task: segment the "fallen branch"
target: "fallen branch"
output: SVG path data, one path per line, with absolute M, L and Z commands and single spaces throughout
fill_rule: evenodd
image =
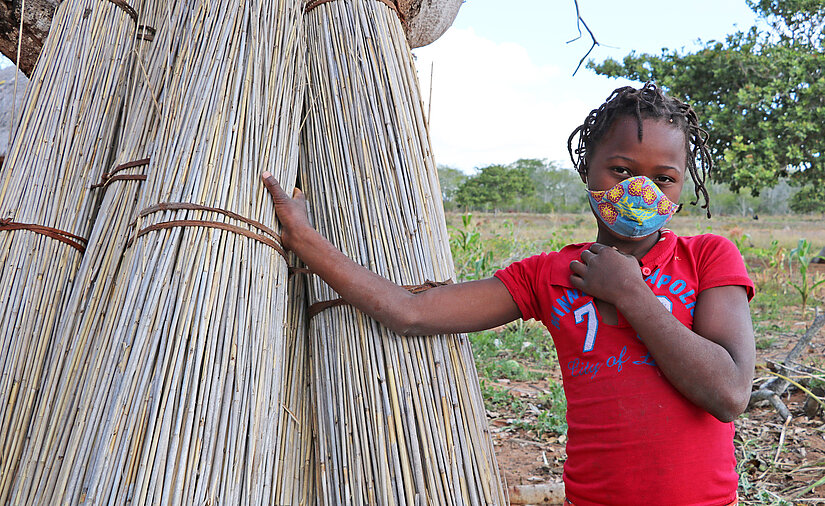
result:
M 780 397 L 793 382 L 785 374 L 789 375 L 794 372 L 794 363 L 808 347 L 812 339 L 822 328 L 825 323 L 825 313 L 817 312 L 814 321 L 786 357 L 783 362 L 775 364 L 779 371 L 774 373 L 775 377 L 767 381 L 757 390 L 752 392 L 749 404 L 751 406 L 758 402 L 768 400 L 785 422 L 791 415 L 788 409 L 782 401 Z
M 760 389 L 752 393 L 750 403 L 751 405 L 757 402 L 765 400 L 769 401 L 772 406 L 776 409 L 783 421 L 787 420 L 792 417 L 788 409 L 780 398 L 778 394 L 768 389 Z
M 544 483 L 546 484 L 528 485 L 518 485 L 509 487 L 510 505 L 560 505 L 564 503 L 565 496 L 563 483 Z

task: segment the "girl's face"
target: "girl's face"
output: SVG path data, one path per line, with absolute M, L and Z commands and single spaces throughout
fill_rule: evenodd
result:
M 615 119 L 612 125 L 596 146 L 590 161 L 587 175 L 582 177 L 589 190 L 607 190 L 623 180 L 635 176 L 645 176 L 655 182 L 666 196 L 674 203 L 678 203 L 685 178 L 687 158 L 685 135 L 682 130 L 665 120 L 655 119 L 644 119 L 642 124 L 643 134 L 641 142 L 638 137 L 638 123 L 636 117 L 622 116 Z M 600 234 L 607 233 L 603 224 L 599 222 Z
M 643 175 L 654 181 L 672 202 L 678 202 L 683 185 L 686 168 L 686 141 L 684 133 L 678 128 L 667 121 L 654 119 L 643 119 L 643 139 L 639 142 L 637 118 L 623 116 L 615 119 L 612 126 L 599 142 L 591 158 L 585 182 L 590 190 L 607 190 L 619 182 L 630 177 Z

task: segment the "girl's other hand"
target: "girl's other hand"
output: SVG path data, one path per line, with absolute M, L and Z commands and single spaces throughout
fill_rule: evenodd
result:
M 596 298 L 615 305 L 618 301 L 644 285 L 638 261 L 634 256 L 624 254 L 613 248 L 600 243 L 595 243 L 581 253 L 581 261 L 571 261 L 570 266 L 572 273 L 570 277 L 571 284 L 576 288 Z
M 289 197 L 271 173 L 267 171 L 262 174 L 263 182 L 271 196 L 274 204 L 276 216 L 281 224 L 281 241 L 284 247 L 289 250 L 293 249 L 292 244 L 302 230 L 312 228 L 308 218 L 306 200 L 302 191 L 298 187 L 294 189 L 292 197 Z

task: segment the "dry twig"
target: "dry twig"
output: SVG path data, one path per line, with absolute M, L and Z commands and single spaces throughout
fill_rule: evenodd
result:
M 775 377 L 767 381 L 751 394 L 750 405 L 767 399 L 785 421 L 792 415 L 780 398 L 792 383 L 786 375 L 782 374 L 774 374 Z M 825 314 L 818 311 L 810 326 L 786 357 L 782 364 L 776 364 L 780 369 L 781 372 L 793 373 L 794 363 L 808 346 L 813 338 L 821 329 L 825 323 Z

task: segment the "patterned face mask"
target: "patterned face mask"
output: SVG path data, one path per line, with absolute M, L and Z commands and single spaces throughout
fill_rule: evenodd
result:
M 606 191 L 588 191 L 591 205 L 599 217 L 612 231 L 621 236 L 631 238 L 645 237 L 659 230 L 667 223 L 678 208 L 658 187 L 654 182 L 645 176 L 635 176 L 622 181 Z

